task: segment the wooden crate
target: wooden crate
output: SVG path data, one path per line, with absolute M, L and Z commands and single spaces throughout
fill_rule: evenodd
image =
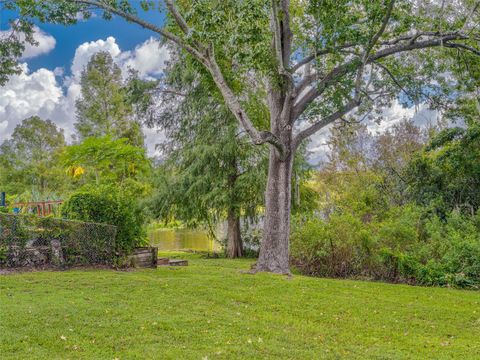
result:
M 131 262 L 134 267 L 145 268 L 157 267 L 158 261 L 158 248 L 154 247 L 143 247 L 141 248 L 135 248 L 133 254 L 129 257 Z

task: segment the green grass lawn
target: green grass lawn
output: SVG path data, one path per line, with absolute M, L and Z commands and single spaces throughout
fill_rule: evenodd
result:
M 26 273 L 0 276 L 0 359 L 330 359 L 480 359 L 480 292 L 415 287 L 368 282 L 322 279 L 296 276 L 292 279 L 268 274 L 247 275 L 238 271 L 250 267 L 250 260 L 200 259 L 192 255 L 181 255 L 190 259 L 190 266 L 182 268 L 164 268 L 123 272 L 100 270 Z

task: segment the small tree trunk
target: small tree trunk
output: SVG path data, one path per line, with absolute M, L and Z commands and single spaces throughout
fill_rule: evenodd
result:
M 291 154 L 284 160 L 280 159 L 275 149 L 271 149 L 270 154 L 268 179 L 266 193 L 266 210 L 263 237 L 261 245 L 259 258 L 255 270 L 285 274 L 290 274 L 289 265 L 290 214 L 291 212 L 291 179 L 293 159 Z
M 229 209 L 228 213 L 227 222 L 227 241 L 226 256 L 229 258 L 235 258 L 243 256 L 243 245 L 241 237 L 240 226 L 240 220 L 239 218 L 233 209 Z

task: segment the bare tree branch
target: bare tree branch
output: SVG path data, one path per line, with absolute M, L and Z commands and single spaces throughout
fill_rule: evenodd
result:
M 460 48 L 471 52 L 476 55 L 480 56 L 480 50 L 470 46 L 464 44 L 458 43 L 445 42 L 444 45 L 445 47 L 454 48 Z

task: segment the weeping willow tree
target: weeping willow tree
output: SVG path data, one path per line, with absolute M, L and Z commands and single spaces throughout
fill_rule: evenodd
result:
M 228 109 L 222 104 L 221 96 L 208 75 L 194 63 L 186 61 L 181 54 L 176 54 L 172 59 L 159 93 L 161 98 L 155 116 L 151 119 L 152 125 L 157 125 L 166 134 L 166 140 L 158 146 L 165 158 L 165 162 L 160 168 L 156 182 L 157 194 L 150 204 L 156 217 L 166 219 L 174 218 L 183 221 L 189 226 L 206 226 L 214 237 L 216 225 L 226 220 L 227 229 L 225 253 L 229 258 L 242 257 L 244 250 L 241 232 L 241 219 L 256 221 L 262 209 L 267 168 L 267 154 L 265 149 L 253 146 Z M 265 107 L 258 104 L 257 111 L 267 111 Z

